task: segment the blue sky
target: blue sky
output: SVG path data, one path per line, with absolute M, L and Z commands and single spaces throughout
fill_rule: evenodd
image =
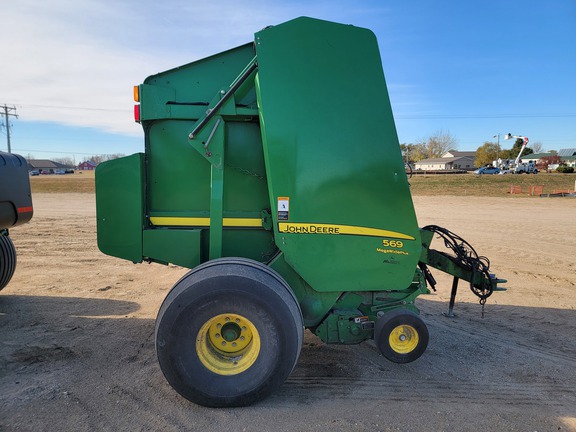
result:
M 143 150 L 143 136 L 140 126 L 133 121 L 132 85 L 141 83 L 147 76 L 251 41 L 254 33 L 265 26 L 277 24 L 302 15 L 370 28 L 378 38 L 400 142 L 418 142 L 439 131 L 448 132 L 456 138 L 459 150 L 474 150 L 498 133 L 529 136 L 531 143 L 539 141 L 546 150 L 576 147 L 576 0 L 533 1 L 529 0 L 440 1 L 420 0 L 293 1 L 285 0 L 241 2 L 229 0 L 166 0 L 162 2 L 141 0 L 20 0 L 3 4 L 1 14 L 5 42 L 0 49 L 0 105 L 16 106 L 19 119 L 10 118 L 12 151 L 38 158 L 70 157 L 79 162 L 94 154 L 129 154 Z M 6 151 L 6 128 L 0 130 L 0 150 Z

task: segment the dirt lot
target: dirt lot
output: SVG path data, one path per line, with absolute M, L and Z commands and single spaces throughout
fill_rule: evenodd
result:
M 182 268 L 130 263 L 102 255 L 96 248 L 94 194 L 36 194 L 34 221 L 11 231 L 20 258 L 14 279 L 0 294 L 0 430 L 59 431 L 105 430 L 300 431 L 576 431 L 576 199 L 415 197 L 420 225 L 434 223 L 454 230 L 492 260 L 492 271 L 509 280 L 507 292 L 497 292 L 489 299 L 484 320 L 476 299 L 462 283 L 454 320 L 441 315 L 447 310 L 451 279 L 435 274 L 441 285 L 438 293 L 418 299 L 430 332 L 429 350 L 416 362 L 405 365 L 392 364 L 380 356 L 370 342 L 357 346 L 325 346 L 308 333 L 297 369 L 278 392 L 257 406 L 240 409 L 206 409 L 190 403 L 177 395 L 164 380 L 155 358 L 153 334 L 155 314 L 172 284 L 186 271 Z

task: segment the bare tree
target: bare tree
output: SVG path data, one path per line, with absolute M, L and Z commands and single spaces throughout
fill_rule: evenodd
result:
M 458 144 L 456 138 L 448 132 L 441 130 L 439 130 L 426 139 L 420 139 L 418 143 L 414 144 L 404 144 L 404 150 L 407 150 L 410 156 L 410 160 L 414 162 L 425 159 L 441 157 L 450 150 L 454 150 L 458 148 Z
M 70 167 L 75 166 L 74 160 L 72 158 L 68 157 L 60 157 L 62 158 L 57 158 L 53 159 L 53 161 Z
M 92 156 L 85 160 L 90 161 L 91 161 L 95 163 L 97 166 L 100 162 L 104 162 L 104 155 L 92 155 Z
M 447 131 L 440 130 L 428 138 L 426 145 L 427 148 L 428 158 L 442 157 L 444 154 L 450 150 L 455 150 L 458 146 L 456 138 Z
M 105 160 L 111 160 L 121 158 L 125 156 L 124 154 L 118 153 L 116 154 L 111 154 L 107 155 L 107 159 Z
M 537 141 L 532 143 L 530 145 L 535 154 L 540 153 L 543 151 L 543 145 L 541 142 Z
M 426 143 L 407 144 L 403 143 L 400 146 L 405 163 L 414 163 L 427 158 Z
M 97 165 L 101 163 L 102 162 L 123 157 L 124 155 L 125 154 L 121 154 L 117 153 L 119 154 L 109 154 L 93 155 L 89 158 L 86 159 L 86 161 L 91 161 L 97 164 Z

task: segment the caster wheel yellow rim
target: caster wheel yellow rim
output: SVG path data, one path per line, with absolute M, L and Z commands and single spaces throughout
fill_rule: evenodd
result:
M 415 328 L 409 325 L 401 325 L 394 328 L 391 332 L 389 338 L 389 342 L 391 349 L 400 354 L 407 354 L 415 350 L 418 345 L 419 341 L 419 337 L 418 332 Z

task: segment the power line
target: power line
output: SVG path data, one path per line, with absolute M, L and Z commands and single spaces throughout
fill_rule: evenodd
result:
M 395 118 L 406 119 L 492 119 L 523 118 L 536 118 L 540 117 L 545 118 L 557 118 L 576 117 L 576 113 L 555 113 L 549 114 L 527 113 L 524 114 L 513 113 L 509 114 L 428 114 L 413 115 L 409 114 L 401 114 L 395 115 Z M 25 103 L 23 104 L 16 104 L 22 107 L 32 107 L 69 110 L 67 109 L 94 111 L 127 112 L 130 108 L 89 107 L 85 106 L 63 105 L 29 104 Z
M 397 119 L 497 119 L 520 118 L 557 118 L 576 117 L 576 114 L 509 114 L 487 115 L 478 114 L 460 115 L 455 114 L 453 115 L 449 114 L 409 115 L 403 115 L 399 114 L 394 116 Z
M 25 149 L 17 148 L 19 149 L 15 149 L 19 152 L 26 152 L 45 153 L 58 154 L 87 155 L 91 156 L 95 154 L 101 154 L 97 152 L 95 153 L 85 153 L 74 151 L 69 151 L 47 150 L 41 150 Z M 102 155 L 108 156 L 113 154 L 110 153 L 107 153 Z
M 10 129 L 9 116 L 13 116 L 17 118 L 19 117 L 16 113 L 16 107 L 12 106 L 13 107 L 8 107 L 5 103 L 4 106 L 0 107 L 4 110 L 5 120 L 6 129 L 7 141 L 7 145 L 8 153 L 12 153 L 11 152 Z M 13 113 L 10 111 L 14 111 Z
M 88 153 L 74 152 L 68 151 L 48 150 L 44 150 L 24 149 L 18 148 L 14 150 L 16 150 L 21 153 L 24 152 L 46 153 L 69 154 L 90 155 L 92 155 L 92 153 Z
M 17 104 L 21 107 L 28 107 L 43 108 L 58 109 L 69 110 L 71 109 L 75 110 L 98 111 L 123 112 L 129 111 L 129 108 L 124 109 L 112 108 L 92 107 L 74 106 L 52 105 L 28 104 Z

